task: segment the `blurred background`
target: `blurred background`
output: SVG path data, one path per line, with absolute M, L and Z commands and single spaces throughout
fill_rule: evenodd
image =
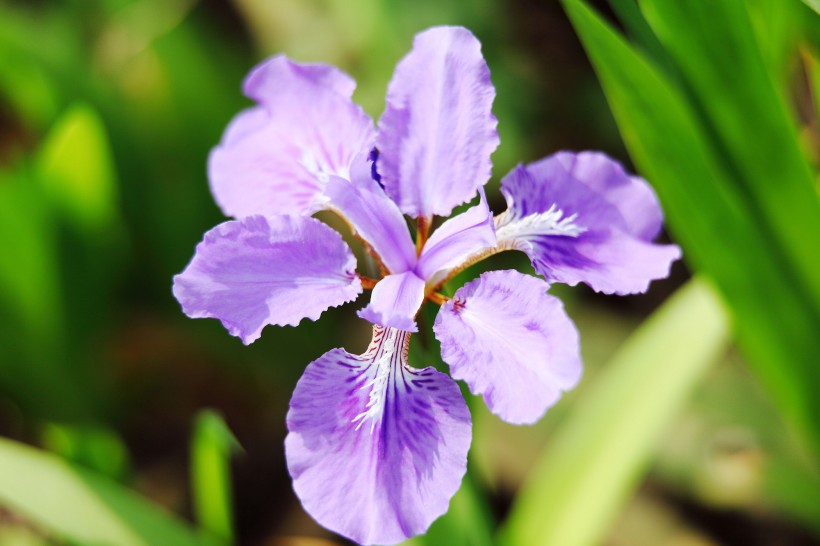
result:
M 234 541 L 239 544 L 348 544 L 312 522 L 293 494 L 284 459 L 285 415 L 291 393 L 306 364 L 334 346 L 360 353 L 369 341 L 369 325 L 354 315 L 363 302 L 326 312 L 320 321 L 293 328 L 267 328 L 259 341 L 246 348 L 213 320 L 186 319 L 171 293 L 171 277 L 184 268 L 205 231 L 224 220 L 208 190 L 205 160 L 231 117 L 248 104 L 239 87 L 248 70 L 268 55 L 283 51 L 296 60 L 331 63 L 349 72 L 359 83 L 354 97 L 377 120 L 394 64 L 409 50 L 414 34 L 430 25 L 463 24 L 480 38 L 498 95 L 494 108 L 501 138 L 488 191 L 493 210 L 504 210 L 497 181 L 519 161 L 533 161 L 561 149 L 605 151 L 635 171 L 597 77 L 574 29 L 558 2 L 529 0 L 493 1 L 261 0 L 7 0 L 0 3 L 0 436 L 52 453 L 61 461 L 128 489 L 194 526 L 202 517 L 209 475 L 224 478 L 225 461 L 211 472 L 196 463 L 197 446 L 215 433 L 212 448 L 230 460 Z M 595 543 L 617 546 L 664 545 L 820 545 L 820 496 L 816 459 L 801 444 L 745 356 L 732 345 L 718 352 L 677 404 L 630 474 Z M 586 402 L 613 355 L 634 330 L 698 269 L 684 260 L 646 295 L 619 298 L 596 295 L 586 288 L 556 289 L 580 329 L 586 369 L 582 383 L 533 427 L 508 426 L 471 400 L 475 426 L 467 500 L 454 501 L 453 514 L 433 528 L 426 544 L 493 544 L 472 531 L 499 527 L 559 430 Z M 0 545 L 85 544 L 38 511 L 61 495 L 44 480 L 32 483 L 24 502 L 16 491 L 0 489 Z M 800 146 L 817 171 L 818 119 L 810 84 L 813 45 L 783 49 L 783 67 Z M 416 336 L 412 364 L 440 365 L 433 336 Z M 521 256 L 501 255 L 487 267 L 530 267 Z M 817 18 L 817 14 L 795 1 L 796 19 Z M 608 3 L 594 2 L 604 16 L 615 21 Z M 815 375 L 820 356 L 803 354 Z M 242 448 L 234 451 L 225 424 Z M 0 476 L 11 469 L 0 454 Z M 604 473 L 610 453 L 598 453 Z

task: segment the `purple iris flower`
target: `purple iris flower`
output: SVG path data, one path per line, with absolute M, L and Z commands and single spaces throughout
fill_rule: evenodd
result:
M 491 156 L 499 142 L 491 106 L 496 94 L 477 39 L 465 28 L 438 26 L 416 35 L 412 51 L 397 65 L 378 126 L 350 99 L 356 83 L 336 68 L 318 64 L 299 64 L 279 55 L 257 66 L 244 81 L 244 93 L 258 103 L 233 119 L 209 160 L 209 177 L 214 197 L 226 215 L 236 217 L 207 232 L 186 269 L 174 278 L 174 294 L 188 316 L 217 318 L 247 345 L 257 339 L 266 325 L 296 325 L 304 318 L 316 320 L 325 309 L 352 301 L 366 288 L 372 288 L 370 302 L 358 315 L 373 323 L 373 341 L 362 356 L 335 348 L 308 365 L 293 394 L 287 419 L 286 457 L 296 492 L 308 512 L 321 524 L 360 543 L 394 543 L 423 532 L 446 510 L 465 473 L 471 437 L 471 416 L 454 380 L 431 367 L 418 369 L 408 365 L 408 346 L 418 310 L 425 299 L 442 304 L 433 329 L 453 378 L 464 380 L 473 393 L 482 395 L 489 409 L 510 423 L 533 423 L 581 378 L 578 333 L 559 300 L 547 293 L 549 282 L 584 283 L 603 293 L 627 294 L 645 291 L 652 280 L 665 277 L 680 253 L 676 246 L 653 244 L 663 217 L 651 187 L 602 154 L 562 152 L 532 164 L 518 166 L 501 181 L 508 209 L 494 218 L 482 191 L 491 174 Z M 488 271 L 446 298 L 438 290 L 457 273 L 486 256 L 509 249 L 524 251 L 545 280 L 513 271 Z M 381 279 L 360 277 L 354 255 L 338 233 L 310 215 L 325 208 L 342 215 L 379 266 Z M 479 196 L 477 205 L 432 229 L 434 219 Z M 415 219 L 415 241 L 404 215 Z

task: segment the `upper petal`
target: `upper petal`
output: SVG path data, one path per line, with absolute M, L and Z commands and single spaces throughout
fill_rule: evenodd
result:
M 315 321 L 324 310 L 355 299 L 362 289 L 360 281 L 355 272 L 356 264 L 355 258 L 340 236 L 328 226 L 310 217 L 272 217 L 252 216 L 239 221 L 227 221 L 206 233 L 193 258 L 184 271 L 174 277 L 173 293 L 187 315 L 193 318 L 218 318 L 232 335 L 240 337 L 245 345 L 255 341 L 265 325 L 297 325 L 304 317 Z
M 568 156 L 554 156 L 527 166 L 518 166 L 502 180 L 502 192 L 508 201 L 508 209 L 496 218 L 498 246 L 520 249 L 528 254 L 536 270 L 549 281 L 573 284 L 584 282 L 597 291 L 619 294 L 646 292 L 651 281 L 668 276 L 671 263 L 681 256 L 678 246 L 653 244 L 643 236 L 656 231 L 658 209 L 651 205 L 654 194 L 648 189 L 634 189 L 646 183 L 634 177 L 621 184 L 599 180 L 581 181 L 568 170 L 565 163 L 587 175 L 597 172 L 609 177 L 603 169 L 590 168 L 586 162 L 566 162 Z M 612 203 L 620 196 L 624 196 L 624 202 Z
M 241 113 L 229 124 L 221 142 L 210 154 L 208 166 L 211 189 L 218 204 L 226 215 L 238 217 L 253 215 L 309 214 L 324 207 L 326 201 L 323 192 L 331 174 L 348 179 L 351 162 L 356 155 L 371 150 L 375 135 L 372 119 L 349 99 L 355 84 L 351 78 L 334 67 L 316 64 L 307 65 L 296 63 L 283 56 L 277 56 L 262 63 L 251 72 L 245 83 L 245 92 L 261 104 Z
M 565 312 L 561 301 L 545 292 L 550 286 L 540 279 L 513 271 L 490 271 L 459 289 L 452 300 L 442 306 L 434 326 L 435 336 L 441 342 L 442 358 L 450 366 L 452 378 L 465 380 L 474 394 L 481 394 L 490 410 L 506 421 L 516 424 L 536 422 L 560 397 L 562 392 L 575 386 L 581 376 L 582 368 L 577 330 Z
M 488 207 L 483 189 L 481 187 L 479 204 L 448 220 L 435 230 L 425 245 L 420 256 L 416 270 L 421 277 L 428 281 L 436 272 L 457 266 L 470 256 L 482 250 L 496 246 L 495 228 L 492 212 Z
M 415 316 L 424 299 L 425 281 L 412 272 L 388 275 L 379 281 L 372 291 L 371 300 L 368 306 L 358 312 L 359 316 L 375 324 L 412 332 L 417 332 Z
M 373 248 L 390 272 L 399 273 L 412 269 L 416 262 L 416 253 L 414 244 L 404 217 L 394 202 L 385 194 L 383 190 L 371 177 L 371 167 L 365 155 L 360 155 L 353 163 L 351 170 L 351 181 L 331 176 L 326 193 L 330 201 L 330 205 L 349 221 L 359 235 Z
M 344 72 L 333 66 L 320 63 L 298 63 L 290 61 L 285 55 L 277 55 L 260 63 L 251 70 L 243 83 L 243 91 L 245 95 L 260 104 L 276 105 L 282 92 L 286 86 L 294 86 L 287 92 L 296 93 L 303 91 L 305 83 L 310 83 L 320 88 L 337 93 L 345 98 L 350 99 L 356 87 L 356 83 L 354 79 Z M 283 76 L 283 71 L 289 72 L 293 77 Z
M 490 156 L 499 144 L 496 128 L 497 122 L 491 110 L 495 92 L 479 41 L 466 29 L 459 27 L 434 27 L 415 36 L 412 50 L 398 65 L 388 88 L 386 109 L 379 122 L 377 145 L 381 153 L 379 167 L 385 189 L 405 213 L 412 216 L 449 215 L 453 208 L 474 196 L 477 189 L 487 182 L 491 173 Z
M 310 364 L 296 386 L 287 417 L 288 435 L 285 442 L 287 464 L 294 481 L 294 488 L 306 511 L 324 526 L 362 544 L 393 544 L 425 531 L 434 520 L 445 512 L 466 471 L 466 458 L 471 439 L 471 422 L 469 412 L 456 383 L 433 368 L 418 370 L 407 366 L 408 333 L 375 326 L 373 341 L 362 356 L 352 355 L 341 349 L 334 349 Z

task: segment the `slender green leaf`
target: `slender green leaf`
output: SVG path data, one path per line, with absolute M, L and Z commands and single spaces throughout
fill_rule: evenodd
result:
M 60 303 L 60 290 L 54 237 L 52 231 L 53 217 L 45 201 L 42 189 L 36 185 L 27 171 L 21 168 L 13 172 L 0 172 L 0 245 L 4 250 L 4 259 L 0 261 L 0 307 L 8 307 L 27 327 L 40 329 L 39 335 L 53 339 L 58 333 L 62 309 Z
M 53 423 L 49 423 L 44 428 L 42 434 L 42 440 L 44 447 L 68 460 L 82 465 L 114 479 L 119 479 L 125 476 L 128 465 L 128 452 L 121 438 L 112 430 L 103 426 L 77 425 L 72 426 Z
M 704 122 L 716 136 L 713 146 L 720 147 L 731 175 L 728 179 L 737 185 L 747 207 L 773 238 L 772 247 L 783 251 L 771 257 L 784 262 L 784 270 L 791 273 L 787 280 L 814 301 L 815 310 L 820 309 L 820 219 L 820 203 L 807 159 L 802 156 L 793 122 L 767 71 L 744 0 L 679 0 L 675 2 L 652 0 L 642 0 L 641 7 L 652 27 L 684 73 L 697 102 L 705 113 Z
M 55 124 L 43 145 L 39 159 L 40 173 L 45 189 L 58 206 L 64 210 L 69 218 L 85 228 L 99 228 L 108 226 L 116 214 L 116 185 L 112 158 L 103 124 L 95 110 L 85 104 L 74 104 Z
M 771 224 L 753 204 L 739 172 L 722 159 L 726 145 L 717 145 L 712 131 L 701 123 L 701 111 L 690 103 L 687 90 L 676 87 L 660 70 L 628 44 L 618 33 L 581 0 L 562 0 L 595 68 L 630 153 L 643 175 L 653 183 L 661 199 L 672 231 L 684 248 L 685 259 L 698 270 L 711 278 L 729 305 L 738 339 L 746 356 L 793 426 L 800 432 L 805 443 L 820 447 L 820 436 L 812 423 L 820 421 L 820 401 L 815 397 L 820 385 L 812 355 L 820 354 L 820 315 L 803 277 L 799 283 L 794 260 L 784 260 L 783 240 L 773 235 Z M 779 178 L 772 186 L 803 184 L 799 176 L 797 180 Z M 796 225 L 813 225 L 815 220 L 800 217 L 790 216 Z M 809 240 L 817 234 L 802 234 Z M 750 134 L 747 138 L 766 138 Z M 788 188 L 784 193 L 800 192 Z M 805 212 L 811 205 L 798 208 Z
M 806 5 L 820 15 L 820 0 L 802 0 L 804 3 Z
M 230 542 L 233 538 L 233 525 L 230 469 L 230 458 L 233 452 L 241 447 L 221 417 L 213 411 L 204 410 L 197 417 L 192 440 L 191 455 L 191 472 L 194 506 L 197 519 L 201 526 L 215 536 Z
M 715 359 L 728 345 L 727 317 L 716 295 L 703 281 L 692 281 L 668 301 L 631 336 L 576 404 L 576 411 L 557 429 L 551 444 L 519 494 L 502 531 L 502 544 L 513 546 L 582 546 L 600 544 L 607 528 L 622 502 L 637 484 L 664 429 L 680 408 L 692 388 Z
M 27 518 L 55 535 L 81 544 L 107 546 L 210 546 L 217 543 L 201 537 L 186 525 L 143 498 L 106 478 L 47 453 L 0 437 L 0 505 L 19 512 Z
M 627 29 L 638 45 L 652 57 L 657 63 L 666 63 L 668 55 L 646 21 L 638 6 L 636 0 L 609 0 L 609 4 L 616 13 L 619 19 Z
M 63 300 L 56 238 L 53 229 L 54 218 L 43 191 L 28 170 L 21 167 L 12 172 L 0 172 L 0 246 L 4 253 L 0 265 L 0 384 L 7 395 L 19 400 L 26 409 L 41 416 L 68 419 L 86 415 L 90 404 L 81 387 L 82 379 L 63 364 L 66 338 L 65 325 L 65 309 Z

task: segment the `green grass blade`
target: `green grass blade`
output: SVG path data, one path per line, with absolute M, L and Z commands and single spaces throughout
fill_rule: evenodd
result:
M 551 444 L 519 494 L 502 531 L 502 544 L 509 546 L 591 546 L 599 543 L 622 502 L 637 483 L 665 426 L 673 419 L 690 391 L 710 365 L 728 346 L 727 318 L 716 296 L 706 283 L 691 280 L 629 338 L 576 405 L 576 410 L 557 430 Z
M 197 520 L 203 528 L 217 537 L 229 542 L 233 541 L 233 523 L 230 468 L 230 458 L 233 452 L 240 448 L 237 441 L 221 417 L 213 411 L 205 410 L 198 415 L 193 434 L 191 450 L 191 473 L 194 507 Z
M 39 173 L 47 193 L 53 199 L 55 206 L 82 229 L 108 229 L 117 214 L 117 190 L 112 156 L 104 126 L 97 112 L 90 106 L 83 104 L 73 104 L 57 121 L 49 133 L 41 149 L 38 163 Z
M 646 21 L 638 6 L 636 0 L 608 0 L 609 4 L 636 43 L 653 58 L 656 62 L 666 64 L 668 55 Z
M 689 102 L 689 93 L 668 80 L 660 69 L 629 45 L 627 41 L 581 0 L 562 0 L 566 10 L 591 59 L 631 155 L 642 174 L 651 181 L 661 198 L 670 228 L 683 247 L 685 260 L 698 271 L 710 277 L 730 308 L 736 335 L 747 359 L 806 445 L 820 448 L 820 437 L 813 423 L 820 422 L 820 401 L 816 396 L 820 383 L 812 355 L 820 354 L 820 314 L 805 283 L 796 283 L 795 262 L 783 259 L 784 252 L 769 223 L 760 217 L 759 208 L 751 205 L 748 191 L 722 158 L 725 147 L 715 145 L 714 134 L 703 126 L 701 112 Z M 798 225 L 812 225 L 816 220 L 794 216 L 790 219 Z M 802 184 L 801 180 L 779 179 L 778 185 Z M 748 138 L 765 138 L 751 133 Z M 810 239 L 818 234 L 803 234 Z
M 731 174 L 730 181 L 737 185 L 745 206 L 756 215 L 773 239 L 771 247 L 783 250 L 771 258 L 783 261 L 790 276 L 784 280 L 792 283 L 814 302 L 815 309 L 820 309 L 820 203 L 807 159 L 802 156 L 793 122 L 769 74 L 752 26 L 745 0 L 680 0 L 675 2 L 652 0 L 642 0 L 641 7 L 654 31 L 670 53 L 685 76 L 696 101 L 705 114 L 703 121 L 715 135 L 714 146 L 719 148 Z M 781 10 L 789 9 L 788 2 L 783 2 Z
M 113 481 L 47 453 L 0 437 L 0 505 L 18 512 L 56 536 L 81 544 L 113 546 L 211 546 L 217 543 L 201 537 L 189 527 L 151 503 Z
M 819 15 L 820 15 L 820 0 L 802 0 L 804 4 L 811 8 L 813 10 Z

